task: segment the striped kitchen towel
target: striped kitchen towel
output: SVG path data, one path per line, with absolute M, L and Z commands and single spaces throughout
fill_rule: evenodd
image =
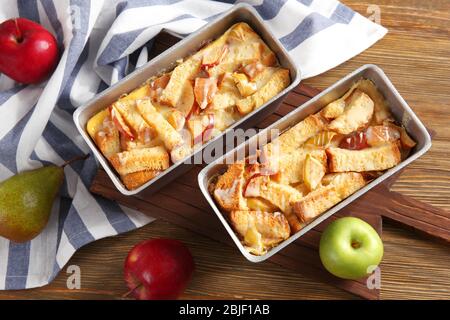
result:
M 152 44 L 151 40 L 162 28 L 183 36 L 192 32 L 215 18 L 233 5 L 234 1 L 176 0 L 1 0 L 0 21 L 19 16 L 34 20 L 53 32 L 60 46 L 61 56 L 58 66 L 49 80 L 39 85 L 23 86 L 0 74 L 0 181 L 18 172 L 51 163 L 60 164 L 73 157 L 90 151 L 74 127 L 72 115 L 76 108 L 147 61 L 147 53 Z M 66 264 L 75 251 L 84 245 L 98 239 L 119 234 L 142 226 L 151 221 L 148 217 L 103 198 L 91 195 L 88 190 L 97 168 L 96 161 L 92 155 L 88 160 L 65 167 L 65 181 L 60 197 L 55 203 L 49 223 L 44 232 L 28 243 L 17 244 L 0 237 L 0 289 L 21 289 L 41 286 L 50 282 Z M 385 35 L 386 29 L 372 22 L 335 0 L 252 0 L 247 2 L 253 5 L 300 66 L 304 78 L 319 74 L 338 65 L 363 51 Z

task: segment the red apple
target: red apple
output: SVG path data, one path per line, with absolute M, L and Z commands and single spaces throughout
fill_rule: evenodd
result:
M 18 82 L 26 84 L 34 84 L 46 79 L 56 66 L 58 59 L 58 46 L 55 37 L 41 25 L 27 19 L 21 18 L 6 20 L 0 24 L 0 71 L 9 77 Z
M 142 300 L 159 300 L 176 299 L 183 293 L 192 276 L 195 266 L 192 256 L 188 248 L 184 244 L 179 241 L 170 239 L 154 239 L 141 242 L 134 247 L 129 253 L 126 259 L 124 269 L 124 277 L 131 294 L 137 299 Z

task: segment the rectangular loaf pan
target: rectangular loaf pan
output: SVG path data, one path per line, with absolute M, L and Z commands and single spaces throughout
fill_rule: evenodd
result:
M 212 148 L 216 145 L 221 146 L 226 131 L 238 128 L 247 128 L 254 125 L 275 111 L 281 102 L 284 96 L 300 82 L 300 73 L 296 65 L 280 42 L 275 37 L 267 27 L 254 8 L 246 4 L 239 4 L 234 6 L 215 20 L 184 39 L 123 79 L 98 95 L 76 110 L 73 117 L 78 130 L 118 190 L 125 195 L 134 195 L 147 188 L 146 193 L 154 192 L 190 169 L 190 165 L 183 163 L 199 154 L 208 146 Z M 254 29 L 277 56 L 281 66 L 290 70 L 291 84 L 281 92 L 262 106 L 242 118 L 217 137 L 208 142 L 186 159 L 171 166 L 159 175 L 135 190 L 127 190 L 117 174 L 89 136 L 86 129 L 86 124 L 91 117 L 118 99 L 122 94 L 127 93 L 136 88 L 152 76 L 157 75 L 164 71 L 171 70 L 175 65 L 176 60 L 184 58 L 197 51 L 206 41 L 215 39 L 222 35 L 227 29 L 237 22 L 246 22 Z
M 226 154 L 208 165 L 199 173 L 198 180 L 201 191 L 241 252 L 249 261 L 256 262 L 264 261 L 278 252 L 329 217 L 346 206 L 353 201 L 403 168 L 424 154 L 431 146 L 431 139 L 427 130 L 395 88 L 382 70 L 378 66 L 367 64 L 356 70 L 290 113 L 285 116 Z M 352 84 L 360 78 L 366 78 L 372 80 L 388 102 L 395 119 L 404 125 L 407 131 L 417 143 L 410 156 L 399 164 L 368 184 L 321 215 L 295 234 L 261 256 L 250 254 L 243 246 L 211 196 L 208 191 L 208 182 L 211 177 L 222 171 L 225 165 L 231 159 L 235 159 L 248 154 L 249 144 L 255 143 L 256 139 L 263 137 L 270 142 L 270 129 L 278 129 L 281 133 L 305 118 L 309 115 L 317 112 L 330 102 L 339 98 L 350 88 Z

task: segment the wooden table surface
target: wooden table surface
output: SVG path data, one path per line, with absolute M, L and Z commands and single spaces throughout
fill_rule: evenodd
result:
M 366 63 L 376 64 L 383 68 L 394 84 L 425 124 L 437 132 L 431 150 L 423 157 L 412 164 L 395 184 L 394 189 L 439 207 L 450 210 L 450 6 L 450 0 L 387 0 L 381 1 L 345 0 L 344 3 L 365 16 L 370 16 L 366 9 L 377 2 L 381 11 L 381 23 L 389 29 L 389 33 L 379 42 L 358 56 L 326 73 L 303 82 L 319 88 L 327 87 L 349 72 Z M 81 269 L 81 290 L 68 290 L 66 284 L 68 275 L 64 268 L 52 284 L 42 288 L 23 291 L 0 292 L 0 298 L 11 299 L 104 299 L 119 298 L 126 290 L 122 278 L 122 265 L 127 253 L 132 246 L 143 239 L 162 237 L 176 238 L 187 244 L 192 251 L 197 267 L 194 277 L 183 298 L 194 299 L 347 299 L 353 296 L 336 288 L 313 280 L 299 273 L 294 273 L 269 262 L 258 264 L 249 263 L 236 249 L 214 243 L 204 237 L 162 221 L 156 221 L 140 229 L 123 235 L 97 241 L 79 250 L 67 265 L 78 265 Z M 383 235 L 385 254 L 382 264 L 381 299 L 450 299 L 450 248 L 384 222 Z

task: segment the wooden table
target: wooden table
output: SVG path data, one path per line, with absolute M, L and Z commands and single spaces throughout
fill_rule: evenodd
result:
M 344 3 L 366 16 L 368 6 L 378 2 L 381 10 L 381 23 L 389 29 L 389 33 L 379 42 L 363 53 L 329 72 L 305 81 L 305 83 L 320 88 L 326 88 L 347 73 L 366 63 L 373 63 L 382 67 L 402 94 L 426 125 L 437 132 L 432 149 L 422 158 L 412 164 L 395 184 L 394 189 L 439 207 L 450 210 L 450 6 L 450 0 L 419 1 L 415 0 L 386 0 L 382 1 L 346 0 Z M 180 239 L 191 248 L 197 267 L 195 275 L 183 298 L 196 299 L 345 299 L 353 296 L 336 288 L 317 282 L 298 273 L 291 272 L 271 263 L 251 264 L 234 248 L 216 244 L 204 237 L 162 221 L 157 221 L 138 230 L 119 236 L 98 241 L 83 248 L 74 255 L 68 265 L 80 265 L 82 286 L 81 290 L 68 290 L 66 286 L 67 275 L 64 269 L 53 283 L 43 288 L 24 291 L 0 292 L 0 298 L 18 299 L 31 298 L 107 299 L 120 297 L 126 290 L 122 278 L 122 265 L 127 252 L 136 243 L 146 238 L 165 237 Z M 382 264 L 383 269 L 381 295 L 382 299 L 450 299 L 450 251 L 447 247 L 384 222 L 383 236 L 385 255 Z

